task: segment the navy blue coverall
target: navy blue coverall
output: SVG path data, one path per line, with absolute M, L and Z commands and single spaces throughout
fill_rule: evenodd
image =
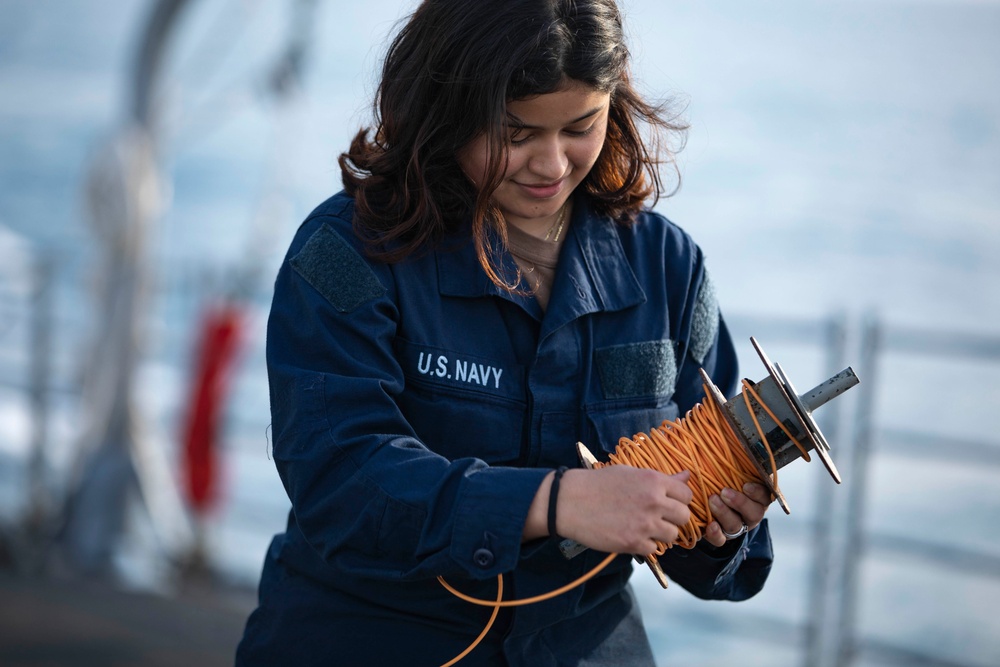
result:
M 594 213 L 586 196 L 578 194 L 546 313 L 531 296 L 506 293 L 491 283 L 479 265 L 468 234 L 449 237 L 433 250 L 394 264 L 368 261 L 352 228 L 353 200 L 341 192 L 318 207 L 299 228 L 277 277 L 267 336 L 274 461 L 292 504 L 285 532 L 275 537 L 266 556 L 258 608 L 251 616 L 236 657 L 238 665 L 440 665 L 461 652 L 485 626 L 491 610 L 453 598 L 434 578 L 440 574 L 459 589 L 478 598 L 495 599 L 498 574 L 503 573 L 507 600 L 550 592 L 590 570 L 606 555 L 591 550 L 569 561 L 559 551 L 556 537 L 522 544 L 522 530 L 530 504 L 544 476 L 557 465 L 579 466 L 574 444 L 580 440 L 602 459 L 623 437 L 646 431 L 687 411 L 704 396 L 697 368 L 703 367 L 728 397 L 736 391 L 736 356 L 699 250 L 686 233 L 658 214 L 646 212 L 629 228 Z M 488 637 L 461 665 L 652 665 L 651 652 L 628 581 L 633 560 L 624 554 L 588 583 L 546 602 L 504 611 Z M 718 551 L 706 543 L 690 550 L 672 548 L 659 560 L 670 578 L 699 598 L 741 600 L 760 591 L 772 563 L 767 523 Z M 514 259 L 497 245 L 503 271 L 515 276 Z

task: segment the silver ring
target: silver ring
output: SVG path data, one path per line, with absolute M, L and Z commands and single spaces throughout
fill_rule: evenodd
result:
M 720 527 L 722 531 L 724 536 L 729 540 L 735 539 L 742 536 L 748 532 L 748 525 L 744 521 L 740 529 L 734 533 L 729 533 Z

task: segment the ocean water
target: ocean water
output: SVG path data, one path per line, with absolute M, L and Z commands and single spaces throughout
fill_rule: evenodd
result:
M 682 187 L 656 207 L 691 232 L 706 251 L 724 309 L 735 321 L 772 323 L 738 328 L 740 339 L 772 330 L 788 317 L 813 319 L 842 312 L 852 329 L 850 356 L 857 357 L 857 330 L 867 313 L 893 325 L 1000 336 L 1000 19 L 1000 3 L 899 0 L 725 2 L 686 4 L 623 0 L 638 81 L 649 96 L 670 98 L 691 127 L 678 158 Z M 287 503 L 269 458 L 261 332 L 271 276 L 298 222 L 313 206 L 340 187 L 336 157 L 366 118 L 379 56 L 394 23 L 413 3 L 385 0 L 362 3 L 319 2 L 301 92 L 281 105 L 265 95 L 259 72 L 284 43 L 291 3 L 271 1 L 192 2 L 167 52 L 165 83 L 155 91 L 165 110 L 161 148 L 165 201 L 150 244 L 149 268 L 164 296 L 149 306 L 146 358 L 140 370 L 140 403 L 168 463 L 175 460 L 179 412 L 187 386 L 194 323 L 208 287 L 223 288 L 232 276 L 256 270 L 248 339 L 230 401 L 224 499 L 210 521 L 209 539 L 216 565 L 235 580 L 253 583 L 269 536 L 283 526 Z M 13 308 L 28 301 L 23 257 L 44 249 L 57 261 L 55 372 L 69 388 L 99 324 L 87 319 L 95 246 L 82 206 L 81 183 L 96 149 L 121 129 L 131 91 L 129 75 L 150 1 L 7 0 L 0 7 L 0 248 L 0 314 L 0 504 L 13 516 L 25 499 L 22 469 L 32 431 L 23 383 L 28 330 Z M 661 664 L 800 664 L 798 643 L 779 639 L 806 615 L 810 520 L 817 513 L 817 489 L 830 480 L 814 466 L 794 465 L 782 481 L 794 513 L 772 517 L 778 560 L 766 592 L 744 605 L 704 604 L 673 587 L 664 592 L 641 570 L 634 579 Z M 1000 624 L 989 608 L 1000 592 L 1000 578 L 928 566 L 916 558 L 876 551 L 866 553 L 859 621 L 865 636 L 974 666 L 1000 662 Z M 997 469 L 880 455 L 874 462 L 866 528 L 892 536 L 924 535 L 1000 558 L 1000 542 L 989 528 L 1000 507 Z M 957 359 L 892 358 L 880 369 L 879 418 L 886 425 L 996 443 L 992 418 L 1000 399 L 994 364 Z M 776 337 L 770 352 L 804 389 L 825 377 L 820 352 Z M 72 457 L 76 404 L 70 391 L 57 393 L 50 429 L 53 471 L 63 470 Z M 122 564 L 137 582 L 163 576 L 152 558 L 161 537 L 138 520 Z M 770 633 L 741 629 L 750 614 L 770 619 Z M 761 368 L 744 345 L 745 374 L 756 380 Z M 841 448 L 850 439 L 853 399 L 847 401 Z

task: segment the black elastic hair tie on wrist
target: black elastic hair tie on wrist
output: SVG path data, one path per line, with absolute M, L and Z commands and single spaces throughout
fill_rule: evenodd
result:
M 548 506 L 547 523 L 548 532 L 550 536 L 557 536 L 556 525 L 556 511 L 558 494 L 560 482 L 563 475 L 567 471 L 567 466 L 561 466 L 555 470 L 555 474 L 551 483 Z

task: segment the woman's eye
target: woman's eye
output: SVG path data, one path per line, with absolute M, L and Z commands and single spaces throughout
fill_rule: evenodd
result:
M 524 143 L 530 138 L 530 134 L 521 130 L 516 132 L 512 133 L 509 140 L 512 145 L 519 145 Z
M 566 132 L 568 135 L 576 137 L 580 137 L 588 135 L 592 132 L 595 126 L 593 125 L 581 130 L 575 129 L 567 129 Z
M 509 143 L 514 146 L 525 144 L 528 141 L 533 137 L 533 133 L 525 129 L 519 129 L 512 132 L 509 137 Z M 577 129 L 567 128 L 562 131 L 567 135 L 573 137 L 583 137 L 591 134 L 596 126 L 596 124 L 592 124 L 584 129 Z

